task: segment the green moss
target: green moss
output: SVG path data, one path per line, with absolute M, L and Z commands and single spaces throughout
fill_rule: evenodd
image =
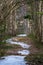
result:
M 37 59 L 43 58 L 43 54 L 31 54 L 26 57 L 24 58 L 27 60 L 29 60 L 32 59 L 30 60 L 34 59 L 39 58 Z
M 26 58 L 25 56 L 25 60 L 26 60 L 28 64 L 35 65 L 43 65 L 43 54 L 32 54 L 28 55 Z
M 14 47 L 11 46 L 4 46 L 3 49 L 10 49 Z
M 43 49 L 43 43 L 37 42 L 35 43 L 36 47 L 36 48 L 41 49 Z
M 38 41 L 34 33 L 31 33 L 27 36 L 30 38 L 35 42 Z
M 4 38 L 5 40 L 9 38 L 14 37 L 10 35 L 8 35 L 4 36 Z
M 43 43 L 42 43 L 39 41 L 37 39 L 33 33 L 29 34 L 28 37 L 32 39 L 34 44 L 36 47 L 36 48 L 41 49 L 43 49 Z
M 0 42 L 0 45 L 3 44 L 1 45 L 6 44 L 5 40 L 4 42 Z
M 37 14 L 43 15 L 43 12 L 37 12 Z

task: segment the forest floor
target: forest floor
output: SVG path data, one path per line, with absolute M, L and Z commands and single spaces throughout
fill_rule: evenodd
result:
M 34 53 L 38 52 L 37 48 L 35 47 L 31 39 L 27 37 L 20 37 L 18 38 L 17 36 L 16 38 L 18 41 L 26 43 L 26 44 L 30 45 L 30 48 L 27 50 L 30 50 L 30 53 Z M 14 37 L 13 40 L 14 41 L 15 41 Z
M 41 46 L 40 44 L 36 46 L 37 43 L 35 44 L 32 39 L 31 39 L 28 37 L 14 37 L 13 36 L 12 41 L 16 42 L 21 41 L 19 42 L 23 42 L 31 46 L 29 48 L 28 50 L 30 51 L 30 54 L 34 54 L 38 53 L 38 54 L 42 53 L 43 55 L 43 43 Z M 3 49 L 2 52 L 3 52 L 4 49 L 5 53 L 4 51 L 5 55 L 20 55 L 22 54 L 18 54 L 17 51 L 20 50 L 24 50 L 22 49 L 27 50 L 23 48 L 19 45 L 15 44 L 10 44 L 6 43 L 2 48 Z M 41 48 L 40 49 L 40 47 L 41 47 Z M 4 53 L 2 53 L 2 54 L 3 54 Z
M 27 64 L 31 64 L 31 65 L 43 65 L 43 43 L 40 44 L 40 43 L 36 43 L 32 39 L 27 36 L 23 37 L 22 36 L 20 37 L 21 36 L 13 37 L 9 39 L 7 41 L 10 41 L 5 44 L 1 45 L 1 51 L 0 52 L 1 52 L 1 55 L 0 56 L 3 56 L 3 55 L 6 56 L 6 55 L 9 56 L 9 55 L 25 56 L 25 59 L 27 61 Z M 28 48 L 29 45 L 31 46 Z M 22 47 L 22 45 L 25 45 Z M 20 51 L 20 53 L 18 53 Z M 22 45 L 19 45 L 22 44 Z M 16 44 L 17 43 L 17 44 Z M 25 44 L 26 44 L 26 45 Z M 25 46 L 26 46 L 26 47 Z M 22 63 L 22 62 L 21 63 Z
M 31 39 L 28 37 L 18 37 L 11 39 L 14 41 L 18 41 L 23 42 L 31 46 L 30 47 L 28 50 L 30 51 L 30 55 L 29 53 L 25 58 L 26 62 L 27 60 L 27 65 L 43 65 L 43 43 L 36 43 Z

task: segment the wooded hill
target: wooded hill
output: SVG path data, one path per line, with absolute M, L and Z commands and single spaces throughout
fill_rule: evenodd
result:
M 4 36 L 7 35 L 13 35 L 20 34 L 17 32 L 21 32 L 20 33 L 22 32 L 25 32 L 27 34 L 33 33 L 35 37 L 38 41 L 43 42 L 43 0 L 0 0 L 0 41 L 2 41 Z M 26 29 L 26 30 L 25 31 L 25 29 Z M 23 31 L 21 31 L 21 30 L 22 30 Z

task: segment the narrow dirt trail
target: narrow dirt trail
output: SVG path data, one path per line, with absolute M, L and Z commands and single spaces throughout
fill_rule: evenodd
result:
M 14 45 L 15 48 L 15 45 L 19 45 L 16 47 L 17 51 L 15 49 L 13 50 L 12 51 L 10 50 L 11 52 L 10 53 L 12 53 L 12 55 L 8 55 L 1 58 L 4 58 L 3 60 L 0 60 L 0 65 L 26 65 L 26 61 L 24 59 L 27 55 L 30 54 L 29 48 L 30 48 L 30 45 L 22 41 L 20 41 L 20 39 L 26 37 L 26 36 L 23 37 L 22 36 L 17 36 L 17 37 L 12 38 L 5 41 L 7 42 L 7 44 L 11 44 L 11 45 Z M 19 49 L 17 47 L 20 46 Z M 15 54 L 15 51 L 16 51 L 16 54 Z M 21 47 L 21 48 L 20 48 Z M 15 50 L 15 51 L 14 50 Z M 9 53 L 9 52 L 8 52 Z M 13 53 L 12 53 L 13 52 Z
M 2 60 L 0 60 L 0 65 L 26 65 L 26 62 L 24 58 L 31 53 L 36 53 L 37 51 L 37 50 L 32 42 L 30 38 L 29 38 L 25 35 L 21 36 L 23 35 L 19 35 L 17 36 L 6 40 L 7 44 L 13 46 L 14 48 L 9 50 L 9 49 L 6 51 L 8 55 L 1 58 L 6 58 Z
M 34 54 L 38 52 L 38 50 L 35 46 L 33 42 L 30 38 L 26 36 L 24 37 L 21 36 L 19 37 L 12 38 L 13 41 L 19 41 L 24 43 L 27 44 L 27 45 L 28 50 L 30 50 L 30 53 Z M 30 46 L 28 49 L 28 45 Z
M 31 45 L 27 44 L 27 43 L 20 40 L 21 39 L 25 38 L 27 36 L 16 36 L 18 37 L 14 37 L 10 39 L 9 39 L 5 41 L 9 44 L 16 45 L 18 45 L 22 47 L 20 48 L 16 51 L 16 54 L 26 56 L 24 55 L 28 55 L 30 53 L 29 49 Z M 12 54 L 12 51 L 11 52 Z M 14 51 L 13 50 L 13 52 L 14 52 Z

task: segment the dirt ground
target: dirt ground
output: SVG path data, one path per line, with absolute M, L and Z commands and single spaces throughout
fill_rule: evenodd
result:
M 43 49 L 41 47 L 40 49 L 36 47 L 36 46 L 33 41 L 33 40 L 28 37 L 16 37 L 11 40 L 15 41 L 26 42 L 24 43 L 28 44 L 32 46 L 29 48 L 31 54 L 39 53 L 43 53 Z
M 36 47 L 32 40 L 30 38 L 26 37 L 13 37 L 12 40 L 16 42 L 17 40 L 17 42 L 20 41 L 20 42 L 24 42 L 29 45 L 30 45 L 30 48 L 27 50 L 29 50 L 31 54 L 42 53 L 43 51 L 43 50 L 37 48 Z M 5 47 L 5 55 L 20 55 L 22 54 L 18 54 L 17 51 L 19 50 L 23 50 L 23 49 L 20 45 L 10 44 L 6 44 L 5 46 L 11 47 L 7 49 Z M 41 50 L 41 52 L 39 51 Z

